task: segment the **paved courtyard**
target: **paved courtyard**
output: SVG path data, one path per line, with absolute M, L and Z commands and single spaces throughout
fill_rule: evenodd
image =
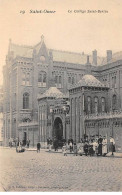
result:
M 44 150 L 43 149 L 40 153 L 36 153 L 36 151 L 27 151 L 23 153 L 16 153 L 15 149 L 4 149 L 0 148 L 0 191 L 61 191 L 122 191 L 122 158 L 97 157 L 75 156 L 72 155 L 64 156 L 60 153 L 54 154 L 56 153 L 49 153 Z

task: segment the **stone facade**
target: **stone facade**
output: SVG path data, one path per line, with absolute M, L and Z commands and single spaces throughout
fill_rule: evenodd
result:
M 47 137 L 52 135 L 49 135 L 49 131 L 46 132 L 47 129 L 52 128 L 50 124 L 51 112 L 50 114 L 47 126 L 45 124 L 44 134 L 40 136 L 40 118 L 37 97 L 41 95 L 46 91 L 52 86 L 51 78 L 55 79 L 55 85 L 63 94 L 67 93 L 69 88 L 70 88 L 80 81 L 84 75 L 88 74 L 93 75 L 105 85 L 110 88 L 109 93 L 108 100 L 106 97 L 108 95 L 106 91 L 106 95 L 97 89 L 97 91 L 93 90 L 91 98 L 94 98 L 94 94 L 98 93 L 99 98 L 104 97 L 104 95 L 108 102 L 106 102 L 106 111 L 122 111 L 122 53 L 117 53 L 112 55 L 111 51 L 107 51 L 107 57 L 102 58 L 97 56 L 97 50 L 93 51 L 93 54 L 89 56 L 83 53 L 77 53 L 62 51 L 55 50 L 47 48 L 44 41 L 43 35 L 40 42 L 34 46 L 21 46 L 13 44 L 10 39 L 8 53 L 6 57 L 6 64 L 3 70 L 4 80 L 3 85 L 4 101 L 3 106 L 4 128 L 4 140 L 7 146 L 9 138 L 19 138 L 20 140 L 25 139 L 25 140 L 29 139 L 32 146 L 35 146 L 37 142 L 41 140 L 46 142 Z M 72 129 L 74 128 L 75 123 L 71 121 L 71 115 L 67 116 L 65 112 L 59 114 L 58 111 L 53 115 L 59 117 L 63 121 L 63 136 L 67 135 L 67 139 L 72 136 Z M 81 136 L 82 132 L 73 135 L 77 142 L 78 142 Z M 85 91 L 86 96 L 91 93 L 91 89 L 87 88 Z M 75 97 L 77 93 L 75 91 L 70 97 L 70 105 L 72 100 L 71 96 Z M 85 101 L 84 104 L 86 110 L 85 112 L 81 112 L 87 115 L 87 104 Z M 49 100 L 45 105 L 45 110 L 49 109 L 47 106 L 52 100 Z M 92 105 L 91 114 L 94 109 L 94 105 Z M 45 118 L 48 118 L 46 111 Z M 82 125 L 82 118 L 79 123 Z M 54 98 L 53 100 L 53 105 L 55 105 Z M 71 105 L 70 113 L 73 108 Z M 38 103 L 44 105 L 44 100 L 43 103 Z M 64 130 L 67 126 L 66 132 Z M 80 125 L 76 122 L 77 126 Z M 53 107 L 55 110 L 55 106 Z

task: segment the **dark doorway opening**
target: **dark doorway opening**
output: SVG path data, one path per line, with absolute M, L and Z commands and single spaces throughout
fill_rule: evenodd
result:
M 54 128 L 53 137 L 59 141 L 62 141 L 63 137 L 63 127 L 62 120 L 58 117 L 57 117 L 54 122 Z
M 26 145 L 27 139 L 27 134 L 28 133 L 24 132 L 23 145 L 24 147 Z

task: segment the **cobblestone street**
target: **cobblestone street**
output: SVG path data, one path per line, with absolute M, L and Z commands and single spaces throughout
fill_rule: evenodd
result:
M 0 191 L 122 191 L 122 159 L 120 158 L 97 157 L 75 156 L 71 155 L 71 154 L 67 156 L 63 156 L 62 153 L 50 153 L 45 150 L 41 150 L 40 154 L 35 151 L 27 151 L 23 153 L 16 153 L 15 149 L 4 149 L 0 148 Z

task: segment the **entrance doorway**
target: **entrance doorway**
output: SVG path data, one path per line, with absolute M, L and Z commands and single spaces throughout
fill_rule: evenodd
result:
M 25 147 L 27 139 L 27 134 L 28 133 L 24 132 L 23 144 Z
M 58 117 L 57 117 L 54 122 L 54 128 L 53 137 L 57 139 L 58 141 L 62 141 L 63 135 L 63 127 L 62 120 Z

